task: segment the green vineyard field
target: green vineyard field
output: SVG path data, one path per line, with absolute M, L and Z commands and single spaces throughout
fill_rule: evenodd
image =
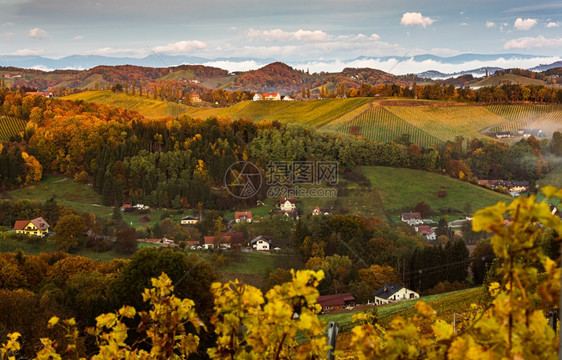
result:
M 389 142 L 394 140 L 403 134 L 409 134 L 411 141 L 419 145 L 428 146 L 442 143 L 441 140 L 412 125 L 380 106 L 374 106 L 360 114 L 360 115 L 346 122 L 341 122 L 337 121 L 326 126 L 322 129 L 337 131 L 349 134 L 353 132 L 369 139 L 384 142 Z
M 25 130 L 26 125 L 26 121 L 12 117 L 0 116 L 0 141 L 9 141 L 10 137 L 19 134 Z
M 414 127 L 422 129 L 429 134 L 443 141 L 453 140 L 458 136 L 462 136 L 465 138 L 473 138 L 482 136 L 479 131 L 484 128 L 505 122 L 505 119 L 481 106 L 460 106 L 387 106 L 386 109 L 398 117 L 409 123 Z

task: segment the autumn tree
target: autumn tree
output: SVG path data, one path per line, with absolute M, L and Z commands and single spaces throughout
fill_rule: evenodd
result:
M 55 228 L 55 233 L 54 238 L 56 242 L 56 246 L 58 250 L 69 251 L 75 248 L 84 241 L 85 236 L 84 232 L 85 228 L 85 222 L 83 218 L 77 215 L 71 214 L 60 217 Z
M 137 249 L 137 235 L 136 231 L 132 227 L 126 226 L 125 228 L 121 229 L 118 233 L 116 237 L 115 246 L 116 251 L 122 254 L 130 254 L 134 253 Z

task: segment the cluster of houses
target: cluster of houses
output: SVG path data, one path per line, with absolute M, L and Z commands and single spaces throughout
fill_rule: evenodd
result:
M 436 227 L 431 227 L 426 224 L 432 224 L 435 222 L 427 218 L 424 220 L 419 212 L 411 212 L 407 213 L 403 213 L 401 216 L 401 221 L 409 225 L 419 234 L 423 236 L 428 240 L 437 240 L 435 229 L 436 231 Z
M 392 283 L 388 283 L 372 293 L 373 301 L 368 300 L 368 305 L 383 305 L 395 302 L 419 298 L 419 293 L 415 292 L 400 285 Z M 317 300 L 318 304 L 322 307 L 322 312 L 326 313 L 334 310 L 345 309 L 353 309 L 355 306 L 355 299 L 351 293 L 344 293 L 340 294 L 319 296 Z
M 7 73 L 2 76 L 5 78 L 20 78 L 23 76 L 20 74 L 13 74 Z
M 264 100 L 269 101 L 282 101 L 280 100 L 287 101 L 293 101 L 294 99 L 287 95 L 283 96 L 278 92 L 267 92 L 265 93 L 256 93 L 253 97 L 253 101 L 260 101 Z
M 546 134 L 540 129 L 518 129 L 515 134 L 513 134 L 509 131 L 499 131 L 495 133 L 495 137 L 499 139 L 506 138 L 522 137 L 526 139 L 532 136 L 537 138 L 541 138 L 546 137 Z
M 493 190 L 499 187 L 502 187 L 508 190 L 511 196 L 517 197 L 522 193 L 529 191 L 529 187 L 530 185 L 528 181 L 516 181 L 494 180 L 478 180 L 479 185 Z

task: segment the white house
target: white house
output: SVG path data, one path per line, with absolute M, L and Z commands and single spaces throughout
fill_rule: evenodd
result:
M 374 297 L 374 304 L 377 305 L 387 304 L 393 302 L 411 299 L 419 298 L 419 294 L 402 286 L 392 283 L 388 283 L 373 293 Z
M 264 93 L 263 95 L 263 99 L 266 100 L 273 101 L 277 101 L 281 100 L 281 96 L 279 92 L 276 92 L 272 93 Z
M 271 248 L 271 240 L 261 235 L 250 241 L 250 245 L 254 250 L 261 251 L 269 251 Z
M 264 100 L 264 98 L 260 93 L 256 93 L 253 97 L 253 101 L 259 101 Z
M 316 206 L 314 210 L 313 209 L 312 214 L 313 216 L 324 215 L 326 216 L 330 215 L 329 210 L 327 209 L 322 209 L 317 206 Z
M 248 212 L 250 211 L 246 212 L 235 212 L 235 221 L 236 223 L 245 222 L 251 223 L 252 221 L 252 212 Z
M 291 101 L 295 100 L 288 95 L 287 95 L 285 96 L 284 96 L 282 100 L 285 101 Z
M 280 201 L 280 210 L 285 211 L 292 211 L 296 210 L 296 199 L 294 198 L 282 198 Z
M 423 224 L 423 220 L 420 213 L 418 212 L 411 212 L 409 213 L 403 213 L 401 217 L 401 221 L 406 223 L 411 226 L 414 226 Z

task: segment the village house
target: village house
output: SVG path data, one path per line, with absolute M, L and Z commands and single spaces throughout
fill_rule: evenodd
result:
M 388 283 L 373 293 L 375 305 L 381 305 L 403 300 L 419 298 L 419 294 L 402 286 L 392 283 Z
M 271 93 L 263 93 L 263 99 L 269 101 L 277 101 L 281 100 L 281 96 L 279 92 L 275 92 Z
M 199 246 L 200 248 L 200 241 L 196 240 L 192 240 L 194 241 L 186 241 L 186 247 L 192 250 L 196 250 Z
M 131 201 L 123 201 L 122 203 L 121 210 L 126 211 L 132 210 L 133 209 L 133 205 Z
M 197 216 L 193 216 L 189 215 L 180 219 L 180 224 L 183 225 L 194 225 L 198 223 L 199 223 L 199 219 Z
M 282 100 L 285 101 L 293 101 L 295 100 L 288 95 L 285 95 Z
M 260 93 L 256 93 L 253 97 L 253 101 L 259 101 L 264 100 L 264 98 Z
M 268 251 L 272 249 L 271 239 L 261 235 L 260 235 L 255 238 L 251 240 L 249 244 L 250 246 L 253 250 L 262 251 Z
M 191 97 L 191 102 L 194 103 L 201 103 L 202 101 L 202 100 L 199 94 L 192 94 Z
M 285 211 L 291 211 L 296 210 L 296 199 L 294 198 L 282 198 L 280 201 L 280 210 Z
M 420 213 L 418 212 L 411 212 L 409 213 L 403 213 L 401 216 L 401 221 L 406 223 L 411 226 L 414 226 L 423 224 L 423 220 Z
M 235 222 L 237 223 L 244 222 L 251 223 L 252 221 L 252 212 L 248 212 L 250 211 L 246 212 L 235 212 Z
M 419 234 L 423 236 L 428 240 L 436 240 L 437 236 L 436 238 L 435 228 L 430 228 L 430 226 L 426 225 L 419 225 L 414 227 L 415 231 Z
M 322 215 L 329 216 L 330 214 L 329 209 L 322 209 L 317 206 L 316 206 L 314 210 L 312 211 L 312 215 L 315 216 Z
M 34 236 L 44 237 L 48 234 L 48 230 L 50 226 L 41 216 L 32 220 L 20 220 L 16 221 L 14 225 L 14 229 L 17 234 L 22 234 Z
M 227 235 L 223 235 L 223 233 L 222 233 L 218 236 L 206 236 L 204 237 L 204 241 L 203 248 L 207 250 L 212 249 L 230 249 L 231 247 L 231 236 Z
M 317 302 L 322 308 L 322 312 L 328 312 L 332 310 L 347 308 L 353 308 L 355 305 L 355 299 L 351 293 L 344 293 L 342 294 L 330 295 L 318 296 Z
M 511 137 L 511 133 L 508 131 L 499 131 L 495 133 L 496 138 L 500 139 L 503 138 L 507 138 Z

